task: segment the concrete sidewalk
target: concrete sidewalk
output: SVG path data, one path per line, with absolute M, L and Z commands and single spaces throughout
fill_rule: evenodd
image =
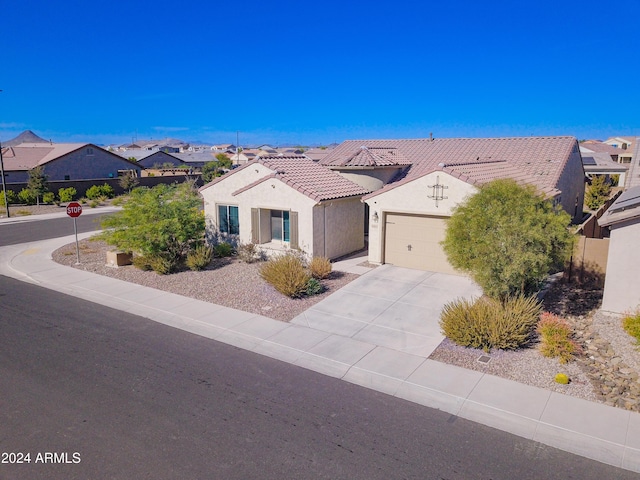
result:
M 51 260 L 51 252 L 59 247 L 74 242 L 74 236 L 0 248 L 0 274 L 12 277 L 120 310 L 135 314 L 178 328 L 433 408 L 608 464 L 640 472 L 640 414 L 582 400 L 481 373 L 429 360 L 427 343 L 437 341 L 437 332 L 411 332 L 408 326 L 394 324 L 393 309 L 434 308 L 421 300 L 432 274 L 383 266 L 367 273 L 289 323 L 188 298 L 59 265 Z M 460 283 L 461 295 L 474 295 L 473 286 Z M 375 298 L 387 302 L 384 309 L 376 314 Z M 352 295 L 362 295 L 357 305 Z M 422 344 L 408 343 L 421 337 Z

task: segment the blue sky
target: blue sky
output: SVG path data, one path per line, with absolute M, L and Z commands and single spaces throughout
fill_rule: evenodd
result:
M 376 2 L 372 1 L 207 1 L 5 0 L 2 5 L 0 100 L 0 140 L 8 140 L 27 128 L 55 142 L 84 141 L 107 144 L 128 142 L 135 136 L 141 139 L 170 137 L 212 143 L 235 143 L 238 131 L 241 144 L 326 144 L 347 139 L 390 138 L 449 137 L 560 135 L 602 139 L 615 135 L 640 135 L 640 37 L 636 25 L 640 16 L 640 1 L 465 1 L 461 0 Z

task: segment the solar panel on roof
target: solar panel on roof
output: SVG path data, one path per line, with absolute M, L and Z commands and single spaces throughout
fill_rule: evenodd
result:
M 583 164 L 586 165 L 597 165 L 597 164 L 596 160 L 592 157 L 584 157 L 583 155 Z

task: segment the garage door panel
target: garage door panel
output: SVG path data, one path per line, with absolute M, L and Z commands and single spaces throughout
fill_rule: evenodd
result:
M 446 222 L 445 218 L 403 214 L 387 214 L 385 224 L 385 263 L 410 268 L 435 271 L 446 273 L 458 273 L 450 265 L 442 248 L 439 243 L 444 239 L 446 230 Z

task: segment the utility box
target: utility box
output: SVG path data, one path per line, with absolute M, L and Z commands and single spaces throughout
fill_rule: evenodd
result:
M 132 255 L 133 254 L 119 251 L 108 251 L 106 255 L 107 257 L 107 266 L 116 268 L 121 266 L 132 265 Z

